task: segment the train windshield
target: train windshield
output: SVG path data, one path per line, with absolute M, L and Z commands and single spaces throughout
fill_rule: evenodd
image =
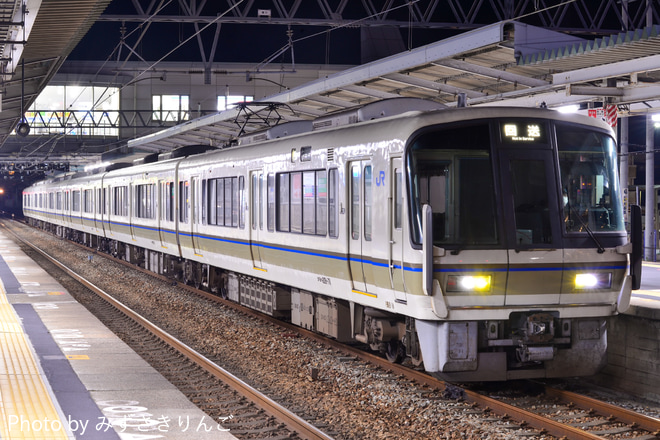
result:
M 433 228 L 434 244 L 441 247 L 462 246 L 497 245 L 500 241 L 498 234 L 494 182 L 492 171 L 490 133 L 487 121 L 479 124 L 435 130 L 420 136 L 411 145 L 407 159 L 408 174 L 410 179 L 412 226 L 413 241 L 420 245 L 422 236 L 421 209 L 424 204 L 430 204 L 433 214 Z
M 585 232 L 590 229 L 594 232 L 623 231 L 622 207 L 616 167 L 616 148 L 613 139 L 606 134 L 567 124 L 556 124 L 557 140 L 562 189 L 563 217 L 566 233 Z

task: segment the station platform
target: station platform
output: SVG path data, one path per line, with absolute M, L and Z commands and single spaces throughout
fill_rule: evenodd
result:
M 633 291 L 631 299 L 631 308 L 625 313 L 627 314 L 652 319 L 660 322 L 660 263 L 654 262 L 643 262 L 641 290 Z
M 74 299 L 63 287 L 20 250 L 21 249 L 0 231 L 0 439 L 94 439 L 235 439 L 233 435 L 200 410 L 172 385 Z

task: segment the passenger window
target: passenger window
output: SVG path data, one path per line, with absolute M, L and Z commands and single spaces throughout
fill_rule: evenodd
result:
M 290 232 L 290 203 L 289 196 L 290 198 L 289 183 L 289 174 L 280 174 L 278 177 L 278 205 L 277 207 L 279 215 L 278 222 L 278 231 Z
M 293 232 L 302 233 L 302 173 L 291 173 L 290 178 L 291 191 L 290 198 L 290 231 Z

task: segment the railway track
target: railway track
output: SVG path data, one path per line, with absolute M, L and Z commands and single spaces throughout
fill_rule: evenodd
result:
M 194 403 L 239 438 L 257 438 L 261 439 L 276 438 L 299 438 L 313 440 L 332 440 L 332 437 L 227 371 L 119 301 L 65 265 L 3 225 L 16 239 L 34 251 L 30 256 L 38 261 L 40 265 L 51 264 L 79 283 L 85 289 L 78 289 L 71 294 L 114 332 L 119 335 L 144 358 L 185 394 Z
M 508 395 L 504 393 L 480 392 L 442 382 L 420 371 L 396 364 L 392 364 L 382 358 L 353 347 L 349 347 L 318 335 L 271 318 L 187 286 L 189 291 L 238 310 L 242 313 L 256 316 L 259 320 L 283 327 L 284 334 L 301 334 L 306 338 L 312 339 L 338 353 L 345 359 L 363 361 L 388 371 L 395 376 L 414 383 L 428 390 L 429 394 L 443 396 L 434 398 L 439 406 L 441 399 L 470 403 L 471 409 L 463 410 L 470 414 L 477 414 L 485 420 L 508 425 L 508 430 L 516 430 L 522 435 L 540 438 L 548 436 L 571 439 L 628 438 L 647 440 L 660 437 L 660 420 L 620 408 L 588 397 L 538 384 L 526 385 L 527 392 Z M 202 392 L 190 399 L 196 402 L 210 399 Z M 324 375 L 323 369 L 312 368 L 311 377 Z M 132 268 L 136 267 L 120 260 L 116 260 Z M 223 396 L 219 400 L 232 398 Z M 533 386 L 534 392 L 528 391 Z M 151 276 L 159 276 L 146 272 Z

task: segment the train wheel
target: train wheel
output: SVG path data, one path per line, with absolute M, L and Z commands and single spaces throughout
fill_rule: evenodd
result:
M 197 289 L 199 289 L 202 284 L 202 265 L 192 261 L 186 261 L 184 265 L 184 283 L 190 285 L 191 285 Z
M 411 360 L 412 364 L 416 367 L 420 367 L 422 365 L 423 361 L 421 352 L 420 351 L 417 357 L 413 356 L 411 356 Z
M 397 340 L 391 340 L 386 345 L 385 356 L 388 361 L 394 363 L 398 363 L 402 361 L 403 355 L 404 350 L 402 344 Z

